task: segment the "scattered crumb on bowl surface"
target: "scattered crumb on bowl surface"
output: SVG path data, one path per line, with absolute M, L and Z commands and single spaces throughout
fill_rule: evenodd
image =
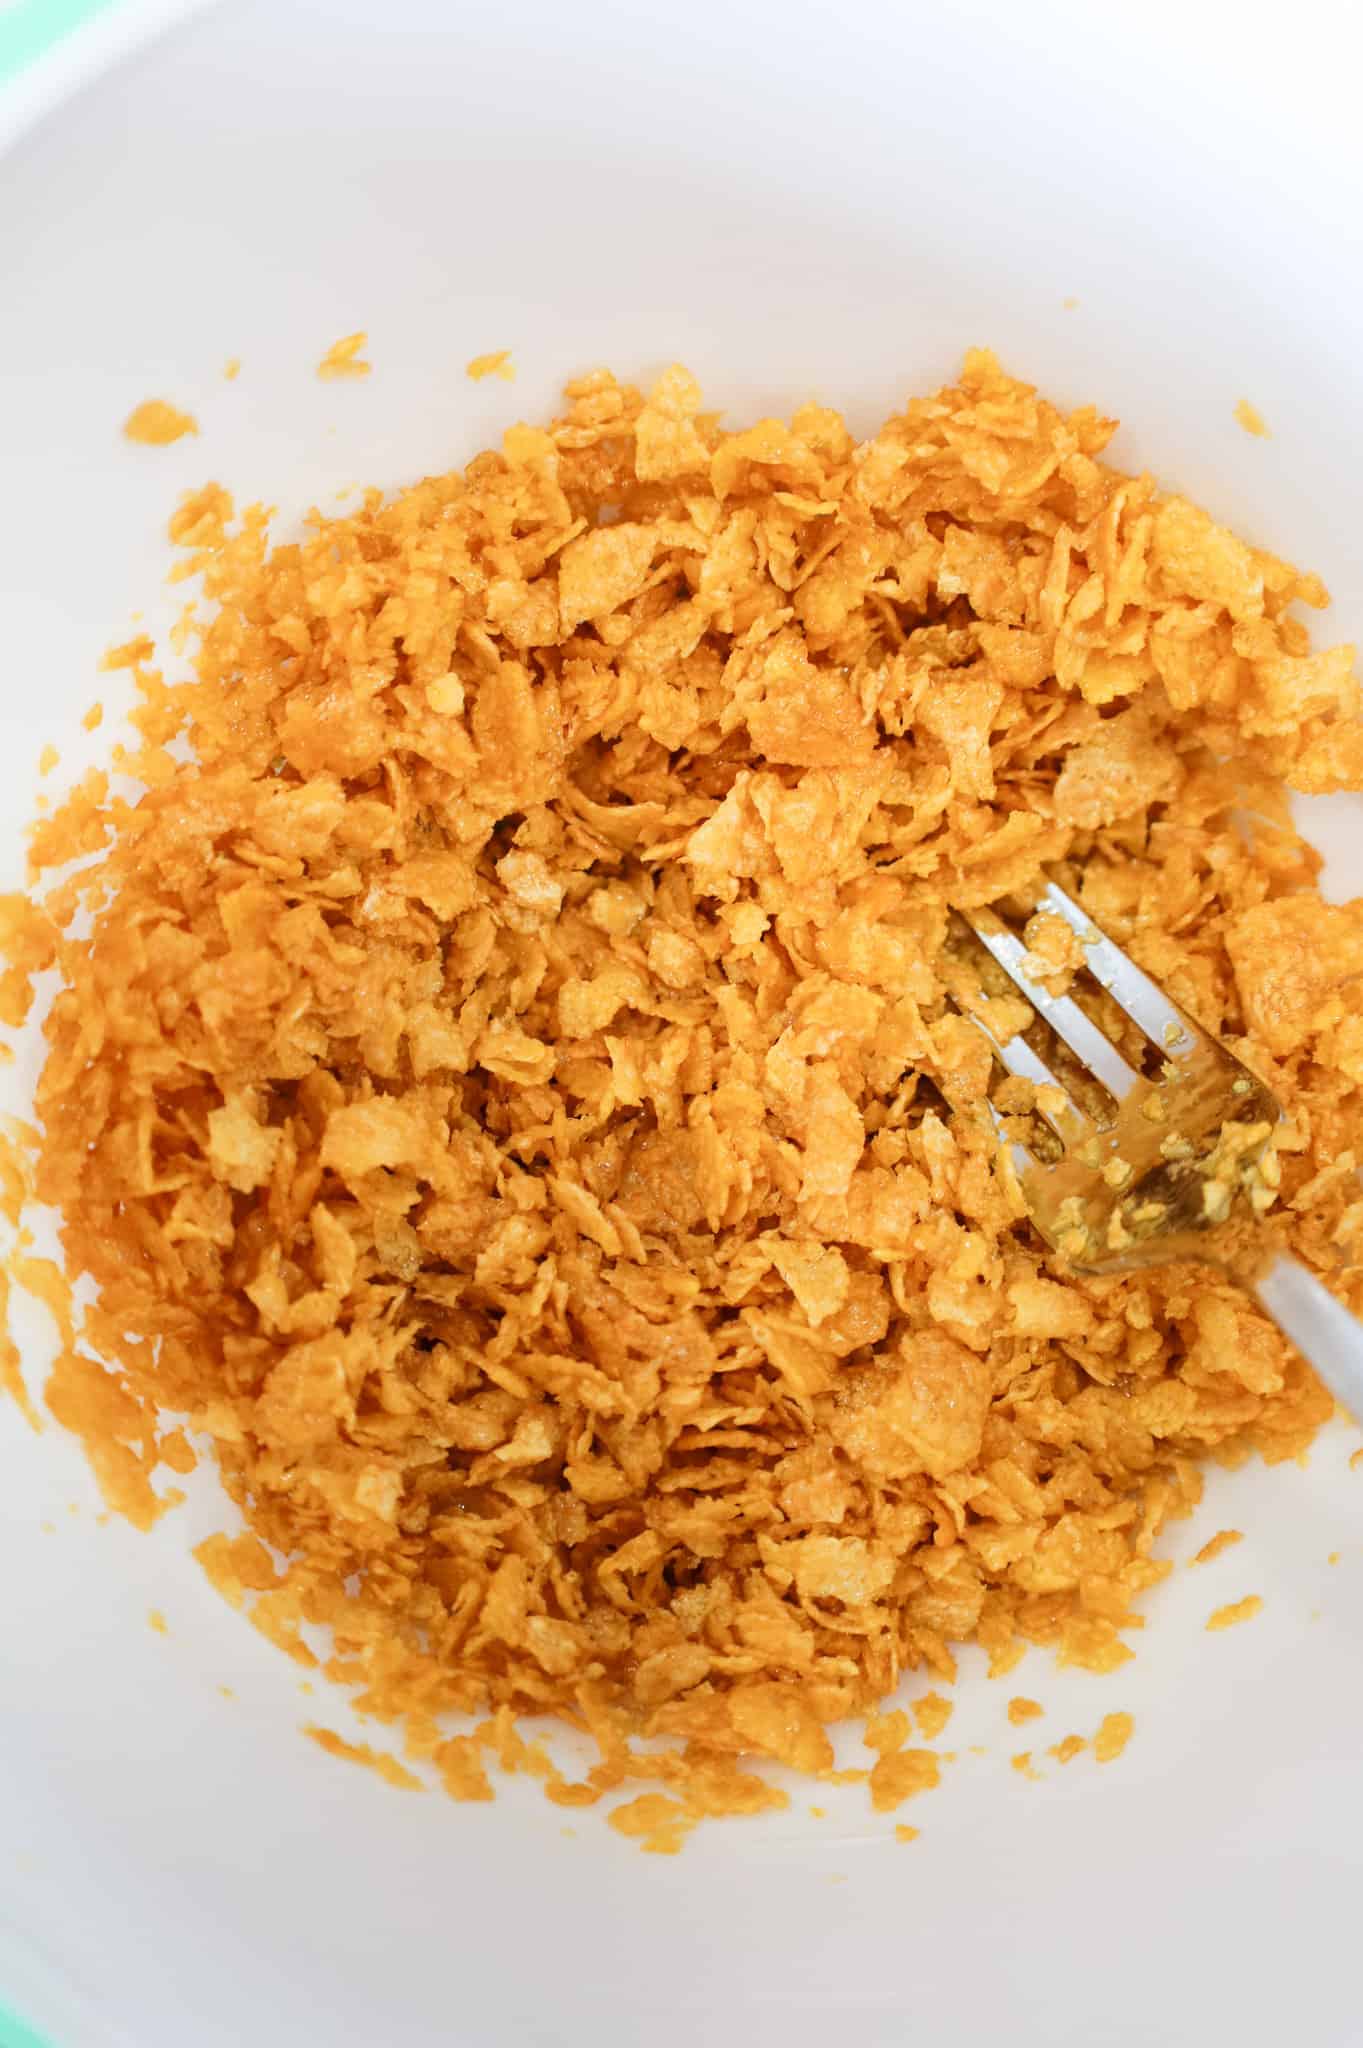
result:
M 367 332 L 362 330 L 340 338 L 330 346 L 317 366 L 317 376 L 327 380 L 334 380 L 367 376 L 372 372 L 372 364 L 361 355 L 368 338 Z
M 158 446 L 168 445 L 188 435 L 196 435 L 199 431 L 198 423 L 192 415 L 163 400 L 151 399 L 139 404 L 124 422 L 122 430 L 124 438 L 139 444 Z
M 515 372 L 510 349 L 501 349 L 476 355 L 466 364 L 466 376 L 475 381 L 479 381 L 494 375 L 505 382 L 514 381 Z
M 1156 1541 L 1200 1496 L 1199 1460 L 1299 1456 L 1333 1403 L 1253 1302 L 1209 1267 L 1077 1276 L 1036 1237 L 981 1106 L 992 1063 L 964 1008 L 1011 1036 L 1030 1013 L 982 973 L 954 912 L 1031 903 L 1048 873 L 1270 1083 L 1284 1106 L 1275 1230 L 1363 1306 L 1363 1214 L 1331 1162 L 1363 1140 L 1363 908 L 1324 903 L 1287 795 L 1363 784 L 1363 731 L 1349 649 L 1314 650 L 1293 606 L 1327 601 L 1321 584 L 1103 458 L 1114 424 L 1090 406 L 1063 413 L 976 350 L 954 385 L 911 404 L 862 445 L 822 406 L 726 433 L 679 365 L 645 394 L 600 371 L 572 382 L 559 420 L 509 427 L 499 450 L 276 542 L 267 513 L 210 482 L 181 501 L 170 530 L 202 606 L 183 626 L 193 674 L 169 678 L 146 634 L 105 657 L 133 675 L 138 748 L 111 757 L 145 792 L 130 805 L 97 769 L 31 831 L 31 893 L 0 899 L 0 1023 L 23 1024 L 35 975 L 56 969 L 33 1135 L 12 1149 L 13 1227 L 27 1186 L 61 1213 L 67 1276 L 11 1261 L 66 1323 L 46 1405 L 81 1438 L 108 1500 L 142 1528 L 168 1511 L 201 1432 L 247 1528 L 198 1548 L 212 1582 L 297 1664 L 352 1688 L 455 1799 L 491 1798 L 486 1763 L 532 1775 L 565 1808 L 628 1791 L 610 1824 L 654 1853 L 671 1853 L 700 1818 L 784 1807 L 764 1764 L 860 1785 L 878 1813 L 938 1784 L 945 1696 L 879 1712 L 909 1672 L 947 1686 L 969 1641 L 1002 1677 L 1031 1643 L 1092 1672 L 1120 1668 L 1139 1601 L 1169 1570 Z M 533 1714 L 591 1737 L 597 1759 L 573 1778 L 517 1725 Z M 870 1770 L 837 1770 L 828 1725 L 866 1715 Z M 333 345 L 320 374 L 364 375 L 362 331 Z M 1027 943 L 1060 979 L 1077 965 L 1034 918 Z M 392 1775 L 368 1748 L 311 1728 L 324 1749 Z
M 1101 1765 L 1113 1761 L 1123 1753 L 1134 1731 L 1134 1718 L 1129 1712 L 1112 1712 L 1105 1715 L 1095 1736 L 1093 1744 L 1095 1757 Z
M 1250 1595 L 1238 1601 L 1221 1606 L 1212 1613 L 1206 1624 L 1207 1631 L 1217 1632 L 1254 1618 L 1263 1608 L 1262 1596 Z
M 1234 415 L 1237 422 L 1248 434 L 1260 438 L 1270 438 L 1270 431 L 1261 413 L 1246 399 L 1241 398 L 1235 406 Z
M 919 1749 L 895 1751 L 882 1756 L 870 1774 L 870 1792 L 872 1808 L 877 1812 L 893 1811 L 909 1798 L 937 1788 L 941 1780 L 941 1760 L 933 1752 Z
M 387 1753 L 365 1744 L 351 1744 L 334 1731 L 311 1723 L 302 1731 L 331 1757 L 361 1765 L 371 1770 L 387 1783 L 397 1788 L 423 1790 L 422 1781 Z
M 1219 1531 L 1204 1543 L 1191 1560 L 1194 1565 L 1210 1562 L 1230 1548 L 1243 1540 L 1243 1532 L 1230 1528 Z
M 954 1710 L 952 1702 L 936 1692 L 931 1692 L 914 1702 L 912 1710 L 921 1736 L 928 1741 L 933 1741 L 941 1734 L 950 1720 Z

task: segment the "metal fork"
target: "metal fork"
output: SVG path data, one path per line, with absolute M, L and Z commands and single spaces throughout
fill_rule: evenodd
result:
M 1029 1144 L 1017 1119 L 986 1100 L 1033 1223 L 1076 1270 L 1096 1273 L 1189 1258 L 1220 1266 L 1247 1287 L 1267 1315 L 1299 1349 L 1338 1402 L 1363 1421 L 1363 1325 L 1299 1259 L 1279 1250 L 1248 1276 L 1223 1261 L 1211 1232 L 1238 1211 L 1261 1214 L 1271 1206 L 1279 1169 L 1270 1141 L 1282 1110 L 1266 1085 L 1167 996 L 1054 882 L 1035 906 L 1064 920 L 1079 939 L 1090 974 L 1145 1040 L 1146 1057 L 1137 1068 L 1070 995 L 1054 997 L 1035 978 L 1026 946 L 992 911 L 963 913 L 977 938 L 1066 1053 L 1043 1055 L 1021 1034 L 1000 1040 L 980 1014 L 970 1016 L 1007 1073 L 1033 1085 L 1034 1115 L 1051 1135 L 1042 1145 L 1034 1123 Z

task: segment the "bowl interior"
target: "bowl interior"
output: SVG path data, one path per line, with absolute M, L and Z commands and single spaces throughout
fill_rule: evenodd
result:
M 527 0 L 471 16 L 429 0 L 327 0 L 226 0 L 140 52 L 15 140 L 0 165 L 0 274 L 12 280 L 0 341 L 0 567 L 8 687 L 0 695 L 0 868 L 15 887 L 44 743 L 62 750 L 53 787 L 105 752 L 78 721 L 97 695 L 112 715 L 127 700 L 96 664 L 106 644 L 174 617 L 163 528 L 179 491 L 212 477 L 294 519 L 349 487 L 447 468 L 552 405 L 563 377 L 602 362 L 638 381 L 681 358 L 734 419 L 823 399 L 864 431 L 982 342 L 1065 402 L 1091 399 L 1124 419 L 1116 459 L 1176 484 L 1252 537 L 1320 570 L 1338 597 L 1323 633 L 1363 631 L 1356 451 L 1363 445 L 1363 272 L 1338 260 L 1357 148 L 1333 123 L 1340 88 L 1277 43 L 1232 47 L 1160 4 L 1134 28 L 1063 3 L 1036 21 L 998 5 L 804 10 L 770 0 L 572 7 Z M 703 1829 L 676 1862 L 640 1857 L 591 1816 L 565 1816 L 518 1781 L 489 1809 L 396 1793 L 299 1739 L 308 1718 L 354 1732 L 340 1698 L 303 1697 L 297 1672 L 217 1601 L 187 1552 L 214 1505 L 203 1493 L 148 1538 L 96 1522 L 100 1506 L 74 1443 L 0 1405 L 3 1523 L 0 1985 L 65 2044 L 480 2042 L 598 2038 L 823 2040 L 831 2013 L 888 2042 L 912 2025 L 951 2039 L 1118 2045 L 1213 2028 L 1250 2048 L 1292 2027 L 1317 2044 L 1354 2039 L 1350 1896 L 1363 1856 L 1347 1817 L 1363 1799 L 1358 1432 L 1338 1424 L 1298 1470 L 1212 1473 L 1203 1509 L 1167 1543 L 1182 1558 L 1222 1525 L 1247 1531 L 1238 1549 L 1157 1592 L 1137 1660 L 1113 1680 L 1055 1671 L 1038 1652 L 1002 1684 L 965 1659 L 952 1735 L 960 1760 L 903 1848 L 855 1789 L 765 1820 Z M 1011 1770 L 1006 1698 L 1020 1689 L 1046 1701 L 1045 1744 L 1126 1707 L 1138 1737 L 1111 1771 L 1080 1763 L 1032 1785 Z M 1363 890 L 1363 804 L 1349 797 L 1309 807 L 1333 893 Z M 187 407 L 202 433 L 161 451 L 125 444 L 118 424 L 149 395 Z M 336 385 L 313 374 L 329 343 L 367 328 L 373 377 Z M 1207 1612 L 1252 1590 L 1266 1598 L 1254 1629 L 1207 1637 Z M 465 379 L 470 356 L 511 347 L 517 383 Z M 40 1312 L 18 1311 L 26 1359 L 51 1350 Z M 0 1104 L 21 1111 L 32 1064 L 4 1075 Z M 1273 434 L 1251 440 L 1232 416 L 1247 396 Z

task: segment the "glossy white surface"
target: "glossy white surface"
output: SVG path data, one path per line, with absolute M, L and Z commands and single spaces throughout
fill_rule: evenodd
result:
M 451 8 L 434 0 L 222 0 L 26 129 L 33 107 L 0 101 L 0 236 L 0 617 L 0 886 L 13 886 L 42 743 L 62 747 L 60 778 L 101 751 L 77 723 L 92 697 L 120 701 L 95 661 L 136 609 L 163 620 L 164 521 L 178 491 L 211 475 L 294 516 L 354 481 L 391 481 L 464 459 L 516 416 L 541 414 L 564 374 L 604 361 L 637 378 L 680 356 L 736 417 L 821 396 L 867 427 L 981 340 L 1066 400 L 1095 399 L 1127 420 L 1117 449 L 1327 576 L 1338 635 L 1363 634 L 1358 465 L 1363 443 L 1363 301 L 1355 219 L 1363 156 L 1348 118 L 1358 35 L 1333 6 L 1297 7 L 1298 46 L 1258 7 L 801 6 L 790 0 Z M 853 1789 L 767 1820 L 704 1828 L 677 1861 L 641 1857 L 592 1815 L 565 1815 L 517 1784 L 491 1810 L 395 1792 L 304 1743 L 300 1720 L 351 1724 L 218 1601 L 186 1553 L 209 1502 L 145 1537 L 97 1521 L 78 1449 L 51 1426 L 38 1441 L 0 1404 L 0 1988 L 68 2048 L 194 2048 L 625 2042 L 1006 2042 L 1010 2048 L 1129 2048 L 1152 2041 L 1342 2048 L 1360 2037 L 1353 1942 L 1363 1861 L 1363 1475 L 1347 1468 L 1358 1434 L 1341 1426 L 1297 1469 L 1219 1475 L 1171 1555 L 1232 1523 L 1246 1542 L 1157 1592 L 1136 1662 L 1106 1682 L 1031 1659 L 1002 1685 L 965 1666 L 944 1789 L 904 1810 L 923 1836 L 903 1848 Z M 1137 1737 L 1110 1769 L 1084 1758 L 1032 1785 L 1008 1768 L 1012 1751 L 1092 1729 L 1113 1708 L 1136 1713 Z M 129 448 L 116 430 L 133 403 L 157 393 L 197 413 L 203 435 L 164 451 Z M 1363 811 L 1350 799 L 1313 814 L 1339 892 L 1363 887 Z M 366 326 L 375 375 L 361 384 L 320 384 L 312 368 L 334 337 Z M 1252 1627 L 1208 1637 L 1209 1610 L 1255 1590 L 1266 1606 Z M 517 384 L 465 380 L 470 355 L 512 346 Z M 1048 1718 L 1014 1732 L 1003 1710 L 1015 1690 L 1041 1698 Z M 1250 440 L 1231 417 L 1243 395 L 1267 416 L 1273 439 Z M 46 1341 L 36 1310 L 23 1327 L 35 1363 Z

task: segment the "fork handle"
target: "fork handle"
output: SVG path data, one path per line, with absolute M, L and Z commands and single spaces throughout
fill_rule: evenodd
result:
M 1298 1348 L 1337 1401 L 1358 1421 L 1363 1421 L 1363 1325 L 1302 1262 L 1287 1254 L 1279 1253 L 1251 1288 L 1262 1309 Z

